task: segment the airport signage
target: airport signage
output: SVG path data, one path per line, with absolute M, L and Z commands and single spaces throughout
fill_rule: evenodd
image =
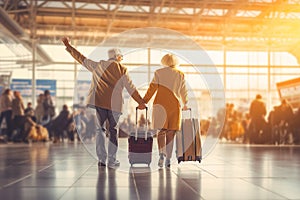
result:
M 10 86 L 10 89 L 14 91 L 20 91 L 21 95 L 24 97 L 28 97 L 32 96 L 32 80 L 30 79 L 12 79 Z M 36 80 L 36 95 L 38 96 L 39 94 L 44 93 L 45 90 L 49 90 L 51 95 L 52 96 L 56 96 L 56 80 Z
M 286 99 L 291 105 L 294 109 L 298 109 L 300 106 L 300 78 L 294 78 L 296 79 L 292 79 L 276 83 L 277 89 L 281 100 L 282 99 Z

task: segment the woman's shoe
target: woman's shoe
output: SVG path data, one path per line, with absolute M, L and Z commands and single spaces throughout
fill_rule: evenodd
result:
M 169 160 L 171 159 L 166 159 L 165 164 L 166 167 L 169 168 L 170 168 L 171 161 Z
M 163 167 L 164 160 L 164 156 L 165 155 L 161 154 L 159 159 L 158 164 L 159 167 Z
M 115 167 L 119 167 L 120 166 L 120 162 L 117 160 L 112 161 L 108 162 L 108 167 L 112 167 L 111 168 Z

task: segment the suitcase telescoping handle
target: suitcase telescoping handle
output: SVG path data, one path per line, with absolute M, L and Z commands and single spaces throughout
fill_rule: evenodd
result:
M 181 109 L 183 110 L 181 111 L 190 111 L 190 118 L 192 121 L 192 126 L 193 136 L 193 140 L 196 141 L 196 128 L 194 123 L 195 123 L 192 118 L 192 110 L 193 109 L 189 108 L 186 110 Z M 197 145 L 195 141 L 194 143 L 194 152 L 196 157 L 197 153 L 197 149 L 195 148 L 197 148 L 196 144 Z M 182 146 L 183 150 L 185 149 L 184 144 L 184 136 L 182 136 Z M 183 158 L 185 158 L 185 151 L 183 151 Z M 184 134 L 183 124 L 182 127 L 182 134 Z
M 189 110 L 190 114 L 190 119 L 192 119 L 192 109 L 190 108 L 188 108 L 185 110 L 182 109 L 182 112 L 188 112 Z
M 136 141 L 138 137 L 138 110 L 139 110 L 137 106 L 136 109 L 136 121 L 135 119 L 136 124 L 135 139 Z M 148 126 L 148 107 L 145 108 L 146 112 L 146 125 L 145 136 L 145 140 L 147 140 L 148 136 L 147 138 Z
M 185 145 L 184 138 L 184 134 L 183 121 L 182 124 L 182 142 L 181 146 L 182 144 L 183 154 L 183 160 L 185 157 Z M 188 112 L 189 110 L 190 114 L 190 118 L 192 121 L 192 110 L 193 109 L 189 108 L 185 110 L 183 109 L 182 108 L 182 112 Z M 194 133 L 193 134 L 193 139 L 194 137 Z M 194 132 L 194 128 L 193 131 Z

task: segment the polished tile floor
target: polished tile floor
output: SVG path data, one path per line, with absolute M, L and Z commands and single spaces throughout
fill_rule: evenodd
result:
M 87 151 L 87 147 L 80 143 L 67 143 L 53 144 L 49 143 L 21 144 L 0 144 L 0 199 L 7 200 L 18 200 L 25 199 L 32 200 L 39 199 L 48 200 L 62 199 L 66 200 L 75 199 L 110 199 L 134 200 L 139 199 L 144 200 L 149 199 L 153 200 L 160 199 L 182 199 L 186 200 L 201 199 L 240 199 L 300 199 L 300 146 L 255 146 L 231 144 L 217 144 L 212 152 L 203 159 L 202 163 L 190 162 L 178 164 L 173 161 L 171 169 L 156 169 L 157 158 L 154 154 L 151 166 L 139 165 L 132 167 L 128 164 L 127 153 L 121 147 L 127 145 L 126 140 L 120 139 L 120 145 L 121 150 L 117 153 L 122 165 L 118 169 L 102 168 L 97 168 L 97 162 L 92 154 Z

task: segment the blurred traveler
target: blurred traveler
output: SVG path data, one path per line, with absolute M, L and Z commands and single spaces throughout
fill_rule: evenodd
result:
M 0 123 L 1 125 L 2 133 L 6 134 L 9 142 L 11 140 L 12 130 L 12 105 L 13 95 L 11 90 L 9 89 L 5 89 L 2 95 L 0 100 L 1 108 L 1 114 Z
M 67 105 L 63 105 L 62 110 L 56 118 L 54 118 L 51 124 L 51 131 L 53 131 L 54 139 L 53 143 L 59 142 L 64 140 L 64 132 L 67 131 L 69 125 L 73 120 L 71 114 Z
M 243 143 L 248 143 L 250 140 L 249 129 L 251 121 L 250 115 L 249 113 L 245 113 L 245 115 L 243 119 L 242 120 L 242 125 L 244 130 L 244 134 Z
M 24 127 L 25 119 L 24 112 L 25 108 L 21 94 L 19 91 L 14 91 L 13 94 L 14 94 L 14 98 L 12 102 L 12 110 L 13 128 L 14 132 L 13 140 L 17 142 L 21 141 L 24 137 Z
M 43 104 L 44 98 L 44 94 L 39 94 L 39 96 L 37 100 L 37 104 L 35 110 L 35 112 L 36 120 L 38 124 L 43 124 L 42 121 L 44 114 L 44 108 Z
M 55 109 L 53 101 L 49 90 L 45 90 L 44 93 L 43 107 L 44 111 L 44 118 L 43 116 L 44 120 L 46 118 L 50 118 L 50 121 L 55 115 Z
M 281 137 L 279 142 L 282 143 L 287 143 L 292 144 L 294 139 L 293 138 L 292 130 L 293 131 L 292 125 L 294 117 L 294 113 L 292 107 L 287 101 L 286 99 L 282 99 L 281 103 L 282 104 L 278 106 L 278 112 L 279 128 L 281 132 Z
M 250 143 L 254 142 L 255 143 L 261 143 L 263 138 L 262 137 L 263 131 L 265 130 L 266 126 L 265 116 L 267 112 L 266 109 L 265 103 L 263 102 L 262 97 L 260 94 L 257 94 L 256 97 L 251 103 L 249 112 L 251 120 L 250 127 Z
M 140 118 L 138 124 L 139 122 L 139 127 L 143 127 L 146 126 L 146 122 L 147 124 L 146 119 L 144 115 L 145 114 L 141 114 Z
M 278 115 L 280 120 L 280 123 L 289 125 L 294 117 L 294 113 L 292 107 L 287 101 L 288 100 L 284 99 L 281 101 L 281 105 L 278 108 L 278 113 L 279 111 Z
M 34 112 L 34 110 L 32 106 L 32 104 L 33 103 L 29 102 L 28 101 L 27 106 L 24 111 L 25 114 L 29 112 Z
M 48 141 L 49 137 L 48 130 L 44 127 L 43 126 L 36 123 L 33 119 L 32 115 L 30 115 L 34 112 L 27 112 L 25 115 L 24 134 L 24 140 L 27 141 L 31 141 L 36 142 L 41 141 L 45 142 Z
M 295 114 L 295 116 L 293 120 L 292 121 L 292 125 L 294 132 L 293 130 L 294 144 L 300 144 L 300 108 L 298 108 Z

